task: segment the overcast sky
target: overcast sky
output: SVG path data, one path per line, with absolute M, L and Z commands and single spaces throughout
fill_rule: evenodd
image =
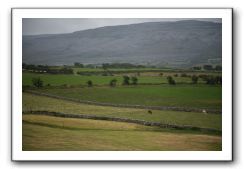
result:
M 122 25 L 138 23 L 149 22 L 157 22 L 168 21 L 189 20 L 200 20 L 216 22 L 221 22 L 221 19 L 217 18 L 195 19 L 197 18 L 191 19 L 192 18 L 182 19 L 172 19 L 162 18 L 164 19 L 159 18 L 155 19 L 147 18 L 140 18 L 136 19 L 132 18 L 124 18 L 118 19 L 116 18 L 112 19 L 108 18 L 104 19 L 88 18 L 90 19 L 80 18 L 75 19 L 69 18 L 24 18 L 22 24 L 23 22 L 23 35 L 29 35 L 48 34 L 69 33 L 76 31 L 90 29 L 94 28 L 107 26 Z

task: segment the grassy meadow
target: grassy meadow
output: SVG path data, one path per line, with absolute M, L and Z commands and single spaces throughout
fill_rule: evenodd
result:
M 58 88 L 54 88 L 38 89 L 37 91 L 44 93 L 48 93 L 60 96 L 82 100 L 93 101 L 105 103 L 124 104 L 134 105 L 157 106 L 174 106 L 185 107 L 206 108 L 210 108 L 217 109 L 221 108 L 221 92 L 222 88 L 218 86 L 187 85 L 181 85 L 171 86 L 167 85 L 159 85 L 151 86 L 153 85 L 143 86 L 135 86 L 107 87 L 109 86 L 101 87 L 94 87 L 72 88 L 67 88 L 63 89 Z
M 221 85 L 207 85 L 203 79 L 199 78 L 197 83 L 193 84 L 191 76 L 205 74 L 213 76 L 220 76 L 221 72 L 182 71 L 168 69 L 150 68 L 116 69 L 110 69 L 111 74 L 105 76 L 100 73 L 105 71 L 101 68 L 73 68 L 74 74 L 60 74 L 38 73 L 23 71 L 22 78 L 23 91 L 22 102 L 22 112 L 39 111 L 43 111 L 60 112 L 68 114 L 73 114 L 94 115 L 104 117 L 111 117 L 132 119 L 184 126 L 184 125 L 221 131 L 222 129 L 222 117 L 221 113 L 222 101 L 222 89 Z M 211 151 L 220 151 L 222 143 L 221 138 L 221 134 L 216 133 L 188 130 L 169 129 L 122 122 L 68 118 L 54 117 L 53 116 L 28 114 L 23 113 L 23 151 L 60 151 L 109 150 L 140 150 L 148 151 L 152 150 L 165 151 L 198 151 L 202 150 Z M 161 110 L 154 110 L 116 106 L 121 104 L 132 106 L 136 105 L 147 106 L 176 107 L 196 108 L 202 110 L 208 109 L 220 111 L 216 114 L 205 112 Z M 91 101 L 99 103 L 103 103 L 114 104 L 115 106 L 102 106 L 82 103 L 28 93 L 31 91 L 38 93 L 44 93 L 62 97 L 84 101 Z M 137 84 L 123 85 L 123 76 L 137 77 Z M 35 87 L 33 83 L 33 79 L 39 77 L 42 82 L 42 87 Z M 170 85 L 166 76 L 172 76 L 176 83 L 175 85 Z M 109 84 L 112 79 L 117 79 L 116 85 L 112 87 Z M 79 72 L 90 72 L 92 75 L 76 74 Z M 92 85 L 89 87 L 86 82 L 92 81 Z M 182 77 L 183 72 L 187 74 L 187 77 Z
M 60 112 L 74 114 L 88 114 L 101 116 L 116 117 L 129 118 L 157 122 L 182 125 L 189 125 L 199 127 L 208 128 L 212 128 L 221 130 L 221 114 L 208 114 L 192 112 L 167 111 L 153 110 L 153 114 L 148 114 L 147 110 L 142 109 L 114 107 L 104 106 L 89 105 L 78 103 L 57 99 L 47 97 L 43 96 L 38 96 L 30 94 L 24 93 L 23 96 L 23 111 L 35 111 L 39 110 L 48 111 Z
M 161 129 L 154 127 L 143 126 L 135 124 L 116 122 L 112 122 L 96 120 L 76 119 L 63 118 L 34 115 L 23 115 L 23 150 L 26 151 L 92 151 L 96 150 L 101 151 L 142 151 L 181 151 L 188 150 L 186 151 L 214 150 L 216 151 L 221 150 L 221 138 L 220 136 L 191 133 L 185 133 L 180 131 Z

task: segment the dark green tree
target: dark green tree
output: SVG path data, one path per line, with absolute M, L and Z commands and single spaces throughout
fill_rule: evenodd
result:
M 198 80 L 198 76 L 194 75 L 192 77 L 192 82 L 193 84 L 197 84 Z
M 43 87 L 43 82 L 40 77 L 36 78 L 32 78 L 32 83 L 35 87 L 39 88 Z
M 88 80 L 87 83 L 88 87 L 92 87 L 93 86 L 93 82 L 90 80 Z
M 111 87 L 115 87 L 117 82 L 117 79 L 112 79 L 109 84 Z
M 129 80 L 130 82 L 130 77 L 128 76 L 123 76 L 123 85 L 129 85 L 130 84 Z
M 170 76 L 168 76 L 167 79 L 169 84 L 171 85 L 175 85 L 176 83 L 174 79 Z
M 203 66 L 204 70 L 213 70 L 213 66 L 211 65 L 205 65 Z
M 77 67 L 83 68 L 84 66 L 82 63 L 76 62 L 75 61 L 74 66 Z
M 133 85 L 137 85 L 138 81 L 138 78 L 136 77 L 132 77 L 131 80 Z

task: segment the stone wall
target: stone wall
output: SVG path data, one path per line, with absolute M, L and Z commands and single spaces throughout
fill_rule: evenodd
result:
M 208 128 L 203 128 L 185 125 L 166 124 L 165 124 L 158 122 L 151 122 L 143 120 L 134 119 L 122 118 L 114 117 L 98 116 L 94 115 L 76 114 L 71 114 L 58 112 L 40 111 L 25 111 L 27 112 L 23 112 L 23 114 L 27 114 L 44 115 L 53 116 L 57 117 L 70 118 L 78 118 L 85 119 L 102 120 L 111 121 L 122 122 L 133 123 L 148 126 L 156 126 L 162 128 L 181 129 L 188 130 L 201 131 L 210 132 L 214 132 L 221 133 L 221 131 L 219 130 Z
M 203 113 L 203 110 L 207 111 L 205 112 L 208 113 L 217 114 L 221 114 L 221 112 L 220 110 L 212 109 L 205 109 L 186 107 L 181 107 L 163 106 L 150 106 L 138 105 L 120 104 L 104 103 L 92 101 L 89 101 L 81 100 L 59 96 L 51 94 L 44 93 L 33 91 L 26 91 L 24 92 L 29 93 L 37 95 L 45 96 L 57 99 L 65 100 L 80 103 L 93 105 L 104 106 L 118 107 L 131 108 L 135 108 L 151 110 L 169 110 L 174 111 L 191 112 L 196 112 Z

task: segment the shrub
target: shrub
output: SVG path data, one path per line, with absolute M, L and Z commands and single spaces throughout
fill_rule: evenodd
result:
M 194 75 L 192 77 L 192 82 L 193 84 L 197 84 L 198 80 L 198 76 Z
M 117 82 L 117 80 L 116 79 L 112 79 L 109 84 L 111 87 L 115 87 Z
M 170 76 L 168 76 L 167 79 L 169 84 L 171 85 L 175 85 L 176 83 L 174 79 Z
M 123 85 L 129 85 L 130 84 L 129 79 L 130 81 L 130 77 L 128 76 L 123 76 Z
M 137 85 L 138 81 L 138 78 L 137 77 L 133 77 L 131 78 L 132 82 L 133 85 Z
M 213 70 L 213 66 L 211 65 L 205 65 L 203 66 L 204 70 Z
M 87 83 L 88 87 L 92 87 L 93 86 L 93 82 L 91 80 L 87 81 Z
M 32 78 L 32 83 L 35 87 L 39 88 L 43 87 L 43 82 L 40 78 L 40 77 L 36 78 Z
M 82 63 L 76 62 L 75 61 L 74 66 L 77 67 L 83 68 L 84 66 Z
M 206 83 L 206 84 L 213 85 L 218 84 L 222 84 L 222 77 L 220 76 L 215 76 L 217 77 L 211 76 L 209 76 L 205 79 Z
M 206 79 L 206 84 L 212 85 L 216 84 L 215 78 L 212 76 L 208 76 Z

